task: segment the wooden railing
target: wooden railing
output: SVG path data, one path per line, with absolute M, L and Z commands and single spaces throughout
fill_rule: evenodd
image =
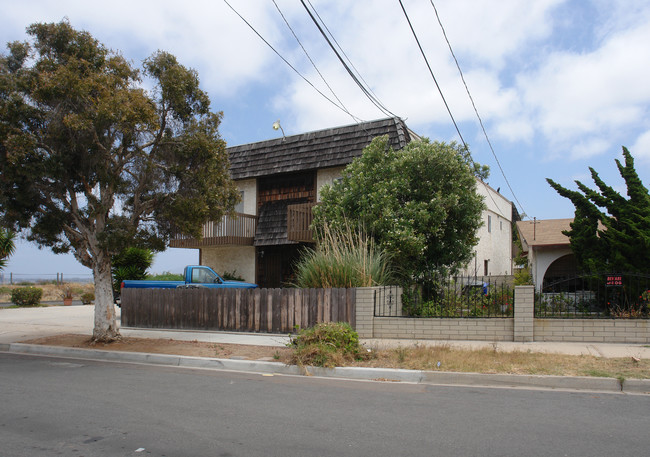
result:
M 202 239 L 199 240 L 189 236 L 182 235 L 178 235 L 170 241 L 170 247 L 193 248 L 213 246 L 236 245 L 252 245 L 256 231 L 257 221 L 257 216 L 241 213 L 236 213 L 236 217 L 224 216 L 219 222 L 211 221 L 204 224 L 202 232 Z
M 317 204 L 315 203 L 303 203 L 299 204 L 287 205 L 287 236 L 289 241 L 306 242 L 314 242 L 313 232 L 310 228 L 313 218 L 312 208 Z

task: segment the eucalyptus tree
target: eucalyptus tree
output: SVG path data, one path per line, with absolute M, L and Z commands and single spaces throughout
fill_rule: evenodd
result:
M 0 56 L 0 221 L 4 227 L 25 231 L 28 239 L 57 253 L 72 252 L 79 262 L 92 270 L 96 293 L 94 335 L 95 340 L 112 340 L 119 336 L 113 304 L 111 257 L 130 245 L 161 251 L 171 236 L 177 233 L 200 237 L 202 224 L 209 219 L 217 220 L 232 209 L 240 196 L 229 176 L 227 152 L 218 131 L 222 113 L 211 112 L 209 96 L 199 87 L 198 73 L 181 65 L 173 55 L 159 51 L 146 60 L 141 71 L 117 52 L 108 49 L 87 32 L 74 29 L 66 20 L 59 23 L 36 23 L 27 28 L 29 41 L 8 43 L 8 54 Z

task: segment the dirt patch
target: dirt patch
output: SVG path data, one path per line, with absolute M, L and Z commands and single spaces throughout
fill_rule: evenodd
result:
M 90 337 L 82 335 L 66 334 L 25 341 L 23 343 L 57 346 L 114 351 L 136 352 L 166 354 L 187 356 L 221 358 L 226 359 L 231 358 L 253 360 L 275 360 L 280 361 L 288 359 L 289 348 L 263 346 L 243 345 L 194 341 L 186 341 L 167 339 L 152 339 L 124 337 L 119 341 L 107 344 L 101 343 L 93 343 Z
M 372 350 L 367 360 L 347 362 L 346 366 L 357 366 L 459 372 L 557 375 L 562 376 L 586 376 L 609 377 L 623 379 L 650 379 L 650 359 L 624 358 L 607 358 L 583 355 L 579 356 L 523 352 L 522 351 L 502 352 L 489 349 L 469 350 L 451 348 L 449 345 L 429 346 L 400 347 L 392 349 Z M 139 352 L 215 358 L 277 361 L 287 363 L 291 360 L 292 350 L 286 347 L 252 346 L 246 345 L 165 339 L 152 339 L 124 337 L 119 341 L 107 344 L 101 343 L 93 344 L 89 336 L 67 334 L 24 341 L 24 343 L 115 351 Z

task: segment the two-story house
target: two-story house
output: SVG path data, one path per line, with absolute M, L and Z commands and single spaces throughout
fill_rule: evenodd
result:
M 171 241 L 170 247 L 196 248 L 200 250 L 200 263 L 211 267 L 219 272 L 235 272 L 246 280 L 264 287 L 278 287 L 291 281 L 294 266 L 304 246 L 314 244 L 309 228 L 312 218 L 311 208 L 319 201 L 319 189 L 341 177 L 343 169 L 355 158 L 361 156 L 364 148 L 377 136 L 388 135 L 392 147 L 397 151 L 418 137 L 398 117 L 373 121 L 236 146 L 228 148 L 231 175 L 242 195 L 242 200 L 236 209 L 238 218 L 225 217 L 220 221 L 210 222 L 204 226 L 203 239 L 177 238 Z M 507 245 L 501 245 L 492 254 L 493 244 L 486 248 L 488 257 L 494 265 L 498 256 L 506 257 L 511 269 L 511 247 L 509 238 Z M 505 201 L 493 214 L 504 215 L 504 220 L 494 220 L 503 227 L 509 202 Z M 490 200 L 499 202 L 504 198 L 492 190 L 499 198 L 485 198 L 490 208 Z M 498 266 L 499 275 L 509 268 Z M 510 235 L 510 218 L 507 218 L 507 230 Z

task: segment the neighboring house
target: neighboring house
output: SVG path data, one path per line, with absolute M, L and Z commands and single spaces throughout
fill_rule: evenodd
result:
M 546 220 L 520 221 L 516 223 L 523 250 L 527 255 L 532 277 L 537 290 L 541 290 L 545 285 L 565 279 L 576 276 L 577 272 L 577 265 L 575 257 L 571 249 L 569 238 L 561 232 L 570 230 L 570 225 L 573 219 L 552 219 Z
M 482 214 L 483 224 L 479 229 L 477 234 L 479 241 L 474 250 L 474 258 L 461 273 L 464 275 L 475 276 L 508 275 L 513 274 L 513 249 L 512 222 L 515 217 L 515 212 L 513 204 L 498 192 L 485 183 L 477 180 L 477 192 L 484 197 L 484 201 L 487 208 Z
M 204 227 L 202 240 L 180 237 L 171 241 L 170 247 L 200 248 L 200 263 L 211 267 L 219 272 L 235 272 L 247 281 L 254 282 L 263 287 L 280 287 L 293 279 L 293 268 L 303 248 L 313 244 L 312 232 L 308 229 L 312 219 L 311 209 L 320 199 L 320 188 L 340 178 L 345 167 L 362 154 L 364 148 L 377 136 L 388 135 L 391 146 L 397 151 L 417 137 L 400 118 L 389 118 L 236 146 L 228 148 L 231 175 L 242 195 L 242 201 L 236 209 L 238 218 L 223 217 L 222 221 L 208 223 Z M 511 236 L 507 235 L 507 244 L 502 244 L 506 237 L 501 235 L 501 230 L 511 233 L 510 203 L 489 187 L 479 184 L 479 192 L 494 194 L 493 198 L 486 198 L 486 204 L 492 209 L 484 215 L 486 224 L 492 224 L 487 237 L 482 237 L 478 263 L 490 258 L 489 269 L 492 274 L 511 273 Z

